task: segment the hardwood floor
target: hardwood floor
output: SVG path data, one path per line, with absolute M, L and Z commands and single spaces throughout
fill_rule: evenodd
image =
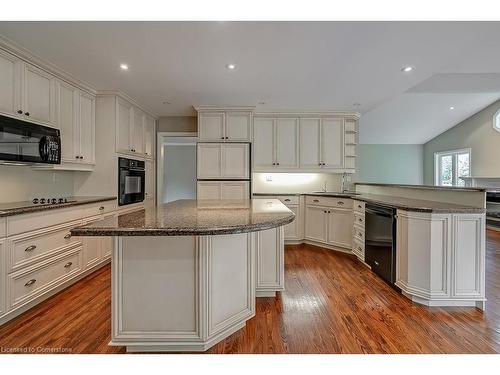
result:
M 489 353 L 500 352 L 500 232 L 487 231 L 486 279 L 487 307 L 485 312 L 472 308 L 430 308 L 414 304 L 388 286 L 355 259 L 347 255 L 308 245 L 287 246 L 285 254 L 286 270 L 285 280 L 286 290 L 276 298 L 258 298 L 256 305 L 256 315 L 244 328 L 210 349 L 207 353 Z M 110 339 L 110 267 L 107 266 L 0 328 L 0 348 L 27 347 L 35 348 L 39 347 L 54 348 L 73 353 L 122 353 L 124 348 L 107 346 Z

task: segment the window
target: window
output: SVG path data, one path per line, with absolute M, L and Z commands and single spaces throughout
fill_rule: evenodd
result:
M 470 159 L 471 149 L 461 149 L 435 153 L 435 185 L 444 186 L 465 186 L 465 181 L 459 177 L 471 176 L 470 163 Z
M 493 128 L 498 131 L 500 132 L 500 108 L 495 114 L 493 118 Z

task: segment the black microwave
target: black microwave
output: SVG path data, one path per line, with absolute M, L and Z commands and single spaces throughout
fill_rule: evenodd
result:
M 0 159 L 4 164 L 20 162 L 21 163 L 30 163 L 61 164 L 61 143 L 60 130 L 28 122 L 22 120 L 0 115 Z

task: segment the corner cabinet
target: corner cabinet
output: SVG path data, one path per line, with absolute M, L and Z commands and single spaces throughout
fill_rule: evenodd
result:
M 315 116 L 311 114 L 298 113 L 294 114 L 278 114 L 273 116 L 265 114 L 255 114 L 253 122 L 253 170 L 257 172 L 269 172 L 273 171 L 282 172 L 288 171 L 305 172 L 316 172 L 320 171 L 340 173 L 345 172 L 354 173 L 356 168 L 357 124 L 358 114 L 319 114 Z
M 224 108 L 206 107 L 196 107 L 198 114 L 198 138 L 200 142 L 251 142 L 252 118 L 253 107 Z

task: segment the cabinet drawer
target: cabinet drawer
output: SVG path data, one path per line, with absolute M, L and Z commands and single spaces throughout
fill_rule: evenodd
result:
M 65 247 L 81 244 L 81 237 L 71 237 L 70 230 L 75 227 L 81 225 L 81 221 L 76 221 L 66 225 L 51 227 L 41 230 L 33 232 L 29 232 L 22 235 L 11 238 L 10 257 L 10 270 L 17 269 L 42 260 L 58 249 Z
M 360 213 L 356 211 L 354 213 L 354 224 L 364 229 L 365 225 L 365 217 L 364 213 Z
M 353 202 L 351 199 L 343 198 L 328 197 L 316 196 L 306 196 L 306 205 L 315 205 L 332 207 L 345 208 L 352 208 Z
M 364 254 L 365 248 L 365 246 L 364 241 L 360 241 L 359 239 L 355 238 L 354 237 L 353 244 L 353 251 Z
M 355 200 L 353 201 L 354 211 L 359 212 L 364 214 L 365 210 L 365 202 Z
M 364 243 L 365 237 L 364 229 L 360 229 L 359 227 L 355 226 L 354 225 L 353 232 L 353 236 L 355 240 L 358 240 Z
M 23 270 L 9 275 L 10 293 L 10 304 L 11 308 L 15 308 L 36 298 L 51 290 L 51 289 L 72 278 L 81 271 L 82 259 L 82 247 L 80 246 L 68 251 L 41 264 L 37 267 Z

